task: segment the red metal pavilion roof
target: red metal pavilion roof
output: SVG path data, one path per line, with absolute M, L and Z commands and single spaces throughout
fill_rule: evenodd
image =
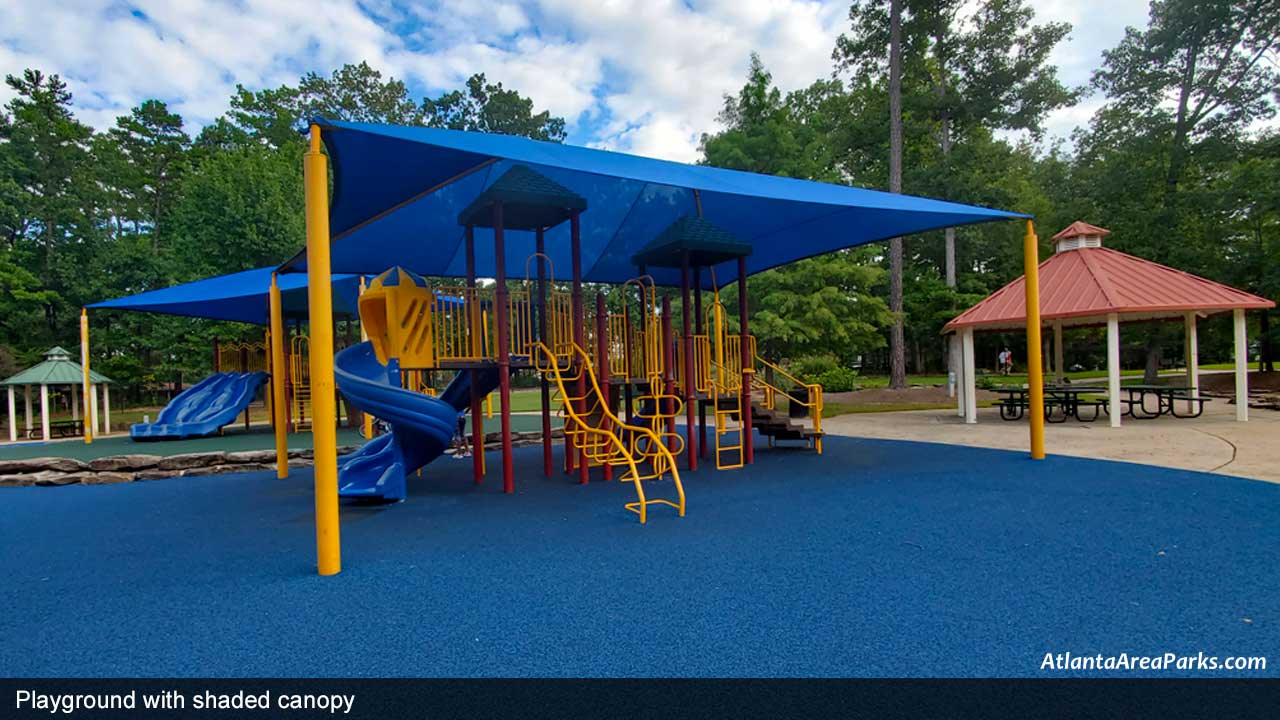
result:
M 1273 301 L 1166 266 L 1104 247 L 1081 247 L 1057 252 L 1039 265 L 1041 317 L 1043 321 L 1062 320 L 1064 325 L 1086 325 L 1104 322 L 1107 314 L 1118 313 L 1123 321 L 1181 317 L 1186 312 L 1210 314 L 1237 309 L 1258 309 L 1275 307 Z M 1025 325 L 1025 277 L 1019 277 L 955 318 L 945 326 L 944 333 L 964 328 L 991 329 L 1019 328 Z M 1078 234 L 1102 236 L 1109 231 L 1078 221 L 1054 237 L 1060 239 Z

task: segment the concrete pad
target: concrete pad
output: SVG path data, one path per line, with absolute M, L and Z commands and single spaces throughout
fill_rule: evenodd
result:
M 1215 398 L 1199 419 L 1181 419 L 1165 416 L 1151 420 L 1136 420 L 1126 417 L 1122 428 L 1109 428 L 1104 414 L 1097 422 L 1084 423 L 1071 419 L 1064 423 L 1046 424 L 1046 449 L 1049 454 L 1133 462 L 1179 469 L 1203 471 L 1280 483 L 1280 412 L 1253 410 L 1247 423 L 1235 422 L 1234 406 Z M 853 414 L 824 419 L 823 428 L 826 433 L 856 437 L 923 441 L 1000 449 L 1029 451 L 1027 421 L 1002 421 L 996 408 L 979 408 L 979 423 L 967 426 L 953 409 L 902 412 Z

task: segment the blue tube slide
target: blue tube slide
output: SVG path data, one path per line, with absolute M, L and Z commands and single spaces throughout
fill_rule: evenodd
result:
M 400 387 L 398 368 L 390 368 L 378 361 L 371 343 L 366 341 L 347 348 L 335 355 L 335 377 L 338 389 L 353 406 L 391 424 L 392 431 L 368 442 L 358 450 L 339 459 L 339 496 L 347 498 L 358 498 L 381 501 L 398 501 L 406 498 L 406 476 L 436 459 L 448 448 L 455 432 L 459 413 L 469 407 L 472 381 L 476 382 L 482 396 L 492 392 L 498 385 L 498 369 L 461 370 L 438 399 Z
M 234 421 L 254 399 L 259 388 L 270 378 L 266 372 L 242 373 L 229 372 L 213 374 L 179 394 L 158 415 L 155 422 L 133 424 L 129 430 L 132 440 L 152 440 L 177 439 L 210 435 Z

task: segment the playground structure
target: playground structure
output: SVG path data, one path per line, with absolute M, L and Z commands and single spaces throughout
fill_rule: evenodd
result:
M 578 241 L 585 200 L 524 166 L 515 165 L 459 215 L 467 243 L 468 270 L 465 284 L 433 283 L 399 266 L 380 274 L 359 297 L 364 342 L 337 355 L 337 389 L 356 407 L 391 424 L 391 433 L 341 461 L 337 493 L 343 497 L 401 501 L 406 493 L 404 478 L 443 453 L 453 435 L 456 415 L 470 411 L 473 447 L 483 447 L 485 432 L 481 404 L 492 390 L 500 392 L 503 490 L 515 491 L 511 464 L 510 391 L 513 374 L 529 371 L 540 375 L 543 465 L 546 475 L 554 473 L 551 414 L 554 410 L 565 423 L 563 469 L 585 484 L 596 467 L 601 477 L 632 482 L 638 499 L 627 506 L 645 522 L 651 505 L 669 505 L 684 515 L 685 503 L 678 459 L 691 471 L 712 452 L 717 469 L 738 469 L 753 461 L 753 427 L 771 440 L 799 439 L 821 453 L 822 387 L 800 382 L 756 355 L 754 338 L 746 331 L 746 259 L 752 249 L 703 218 L 682 216 L 633 258 L 638 276 L 587 303 L 583 296 Z M 506 229 L 533 231 L 537 249 L 524 261 L 524 281 L 508 281 L 503 262 L 492 285 L 480 285 L 474 273 L 475 227 L 491 228 L 499 244 Z M 545 231 L 565 221 L 570 225 L 572 279 L 566 288 L 556 284 L 554 266 L 545 249 Z M 739 328 L 730 333 L 728 312 L 715 286 L 714 265 L 738 261 Z M 680 328 L 674 331 L 671 297 L 662 296 L 648 271 L 655 266 L 681 269 Z M 454 381 L 436 398 L 422 396 L 422 378 L 440 371 L 455 371 Z M 677 499 L 647 497 L 643 481 L 671 478 Z M 702 290 L 691 290 L 706 269 L 714 286 L 704 314 Z M 473 454 L 473 481 L 481 482 L 486 470 L 483 453 Z M 793 415 L 812 418 L 804 425 L 779 414 L 781 400 L 787 400 Z M 687 432 L 676 430 L 682 414 Z

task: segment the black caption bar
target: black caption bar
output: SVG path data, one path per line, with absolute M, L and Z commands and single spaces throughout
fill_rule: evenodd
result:
M 0 681 L 0 718 L 257 718 L 430 719 L 547 718 L 578 720 L 589 718 L 728 718 L 746 720 L 753 718 L 1127 718 L 1156 717 L 1274 718 L 1280 705 L 1280 680 L 548 680 L 146 679 L 33 679 Z

